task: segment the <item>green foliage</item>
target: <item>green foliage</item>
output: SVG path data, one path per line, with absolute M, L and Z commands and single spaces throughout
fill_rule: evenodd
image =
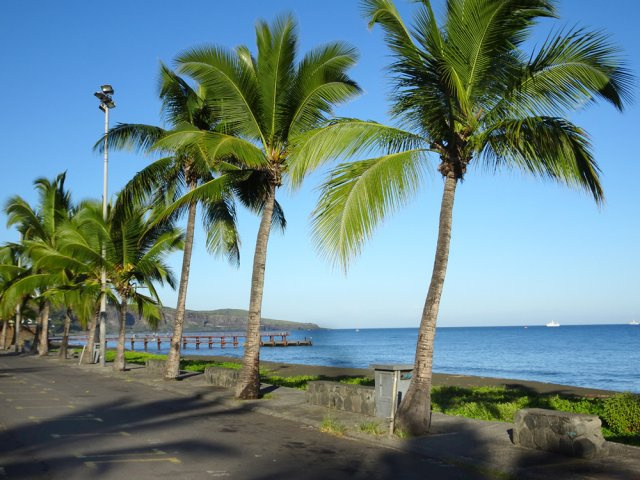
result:
M 339 422 L 334 418 L 330 416 L 326 416 L 323 420 L 320 427 L 320 431 L 338 436 L 343 436 L 347 430 L 345 426 Z
M 454 387 L 433 387 L 432 392 L 432 410 L 448 414 L 483 420 L 512 422 L 516 411 L 523 408 L 541 408 L 574 413 L 597 415 L 603 420 L 603 435 L 607 440 L 640 445 L 640 395 L 628 393 L 615 395 L 606 399 L 598 398 L 586 398 L 541 394 L 525 390 L 502 387 L 474 387 L 470 388 Z
M 602 416 L 613 433 L 620 435 L 634 435 L 640 438 L 640 395 L 631 393 L 623 393 L 605 399 Z
M 306 390 L 307 384 L 310 381 L 314 381 L 322 379 L 320 376 L 314 375 L 308 375 L 288 376 L 286 377 L 261 373 L 261 381 L 268 384 L 273 385 Z
M 358 425 L 358 429 L 363 433 L 371 435 L 380 436 L 385 434 L 385 430 L 383 426 L 379 423 L 374 421 L 367 421 L 369 422 L 364 422 Z
M 182 359 L 180 363 L 180 368 L 184 370 L 195 372 L 203 372 L 208 367 L 216 367 L 232 369 L 239 369 L 243 366 L 239 363 L 231 362 L 208 361 L 198 360 Z
M 374 386 L 375 384 L 374 380 L 368 377 L 341 377 L 339 380 L 340 383 L 356 385 L 367 386 Z
M 125 351 L 124 354 L 126 363 L 132 364 L 145 365 L 147 359 L 151 359 L 166 360 L 167 356 L 165 355 L 144 353 L 144 352 L 129 351 Z M 116 354 L 115 350 L 107 350 L 105 356 L 105 361 L 110 362 L 114 361 Z

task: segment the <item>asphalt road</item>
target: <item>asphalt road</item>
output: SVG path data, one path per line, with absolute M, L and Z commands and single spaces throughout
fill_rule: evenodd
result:
M 304 425 L 250 411 L 242 406 L 232 407 L 216 403 L 211 387 L 192 389 L 184 395 L 120 378 L 114 378 L 71 367 L 50 358 L 2 355 L 0 359 L 0 478 L 19 479 L 191 479 L 227 478 L 234 479 L 466 479 L 482 478 L 478 473 L 442 463 L 436 460 L 330 435 Z

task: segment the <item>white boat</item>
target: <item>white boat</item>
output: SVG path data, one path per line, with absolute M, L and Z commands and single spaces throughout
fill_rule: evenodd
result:
M 640 325 L 640 321 L 636 320 L 632 320 L 629 324 L 629 325 L 633 325 L 635 326 Z
M 560 325 L 560 324 L 554 321 L 552 321 L 548 323 L 547 322 L 546 327 L 559 327 Z

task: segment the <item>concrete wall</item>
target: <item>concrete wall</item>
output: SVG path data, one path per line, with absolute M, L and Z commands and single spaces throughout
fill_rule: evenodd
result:
M 375 416 L 375 388 L 368 386 L 352 385 L 329 381 L 314 381 L 308 383 L 308 387 L 306 393 L 306 398 L 308 403 L 366 415 Z
M 207 383 L 215 386 L 227 388 L 234 388 L 238 382 L 241 370 L 218 367 L 207 367 L 204 373 Z
M 166 364 L 166 360 L 158 359 L 147 359 L 145 362 L 147 373 L 153 376 L 158 377 L 162 377 L 164 374 Z

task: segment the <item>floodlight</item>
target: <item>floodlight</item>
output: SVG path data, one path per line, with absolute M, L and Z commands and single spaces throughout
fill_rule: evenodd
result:
M 110 95 L 114 94 L 114 91 L 111 85 L 107 84 L 101 86 L 101 89 L 104 94 Z

